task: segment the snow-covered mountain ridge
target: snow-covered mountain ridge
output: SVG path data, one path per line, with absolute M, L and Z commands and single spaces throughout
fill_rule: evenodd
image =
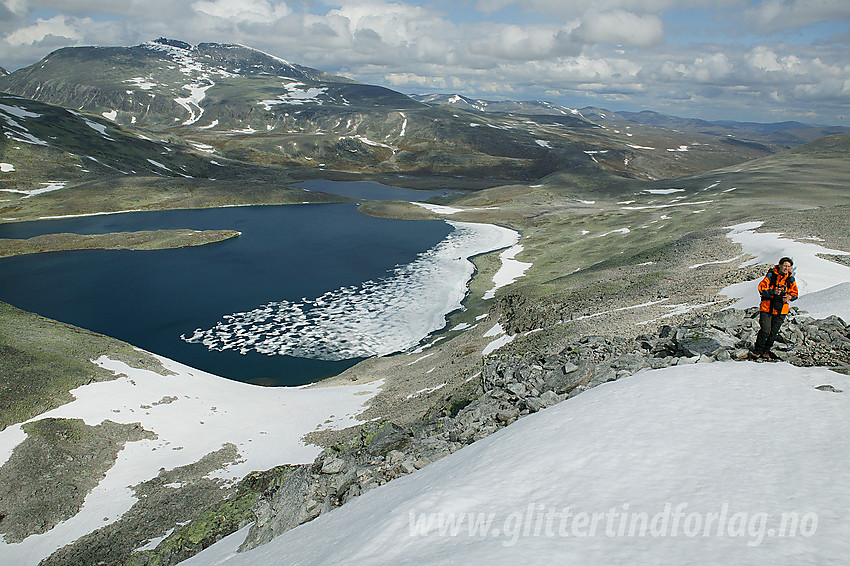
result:
M 499 179 L 533 180 L 563 170 L 596 174 L 603 170 L 622 177 L 657 178 L 658 172 L 704 170 L 706 157 L 714 167 L 768 154 L 775 150 L 767 143 L 750 147 L 730 146 L 723 137 L 711 136 L 687 136 L 676 145 L 691 145 L 691 152 L 676 156 L 636 149 L 656 146 L 640 132 L 638 122 L 609 126 L 548 102 L 487 102 L 454 95 L 448 107 L 432 96 L 414 98 L 381 86 L 364 84 L 287 61 L 242 45 L 207 43 L 194 45 L 162 38 L 131 47 L 79 47 L 59 49 L 35 64 L 0 77 L 0 91 L 88 113 L 144 133 L 177 137 L 199 149 L 236 160 L 281 167 L 330 168 L 355 172 L 457 176 L 493 183 Z M 674 131 L 664 131 L 665 136 L 679 136 Z M 650 129 L 651 140 L 661 133 Z
M 64 48 L 50 54 L 38 63 L 7 76 L 0 84 L 0 89 L 21 96 L 103 115 L 120 124 L 158 126 L 191 125 L 208 126 L 213 120 L 200 123 L 208 90 L 217 87 L 225 89 L 235 81 L 240 81 L 254 89 L 267 89 L 275 85 L 287 89 L 302 102 L 347 104 L 344 92 L 358 84 L 349 79 L 290 63 L 280 58 L 244 46 L 231 44 L 203 43 L 193 46 L 178 41 L 161 38 L 131 47 L 86 47 Z M 317 84 L 327 85 L 315 93 Z M 327 93 L 333 84 L 335 93 Z

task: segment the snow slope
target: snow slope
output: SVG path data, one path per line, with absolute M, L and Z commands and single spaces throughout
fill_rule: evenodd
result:
M 236 445 L 241 456 L 240 460 L 212 473 L 214 477 L 239 479 L 251 471 L 269 469 L 282 463 L 310 463 L 322 449 L 305 443 L 301 437 L 314 430 L 344 428 L 361 422 L 354 417 L 379 390 L 382 382 L 329 387 L 270 388 L 250 385 L 219 377 L 157 356 L 165 367 L 175 373 L 165 376 L 151 371 L 133 368 L 105 357 L 96 360 L 97 364 L 116 373 L 120 377 L 111 381 L 93 383 L 71 391 L 75 401 L 34 417 L 33 421 L 48 418 L 82 418 L 88 425 L 95 426 L 107 419 L 119 423 L 137 423 L 158 435 L 156 439 L 127 443 L 102 481 L 87 497 L 79 513 L 43 534 L 30 536 L 17 545 L 0 541 L 0 564 L 20 566 L 34 565 L 57 549 L 87 533 L 118 520 L 136 501 L 130 487 L 157 476 L 161 468 L 171 469 L 193 463 L 227 443 Z M 19 424 L 5 428 L 0 434 L 0 466 L 26 436 Z
M 411 475 L 398 479 L 247 553 L 234 554 L 242 536 L 235 536 L 183 563 L 189 566 L 207 565 L 420 564 L 844 564 L 850 553 L 850 522 L 845 517 L 850 501 L 850 467 L 850 378 L 819 368 L 797 368 L 789 365 L 728 362 L 679 366 L 639 373 L 619 381 L 608 383 L 524 419 Z M 842 393 L 815 389 L 829 383 Z

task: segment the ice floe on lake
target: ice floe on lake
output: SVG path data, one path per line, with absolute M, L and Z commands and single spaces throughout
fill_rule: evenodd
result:
M 384 278 L 330 291 L 314 299 L 294 303 L 286 300 L 265 304 L 251 311 L 228 314 L 212 328 L 195 330 L 193 334 L 181 336 L 187 342 L 200 343 L 212 350 L 234 350 L 244 354 L 253 351 L 269 355 L 284 355 L 325 360 L 339 360 L 384 355 L 410 349 L 430 333 L 445 327 L 447 315 L 460 308 L 467 291 L 467 284 L 475 269 L 469 257 L 515 245 L 519 237 L 515 231 L 493 225 L 449 222 L 454 229 L 446 238 L 409 264 L 397 267 Z

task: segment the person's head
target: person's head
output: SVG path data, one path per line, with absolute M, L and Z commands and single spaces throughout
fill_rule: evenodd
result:
M 780 274 L 784 275 L 790 272 L 792 268 L 793 264 L 793 260 L 788 257 L 782 257 L 778 263 L 778 267 Z

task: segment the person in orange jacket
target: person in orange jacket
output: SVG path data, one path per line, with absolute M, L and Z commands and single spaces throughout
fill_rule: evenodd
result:
M 796 300 L 799 294 L 794 275 L 792 273 L 793 262 L 791 258 L 783 257 L 779 261 L 777 265 L 770 269 L 764 279 L 759 283 L 758 288 L 761 298 L 759 318 L 760 330 L 757 337 L 753 351 L 753 357 L 768 359 L 772 357 L 770 350 L 784 320 L 790 309 L 790 302 Z

